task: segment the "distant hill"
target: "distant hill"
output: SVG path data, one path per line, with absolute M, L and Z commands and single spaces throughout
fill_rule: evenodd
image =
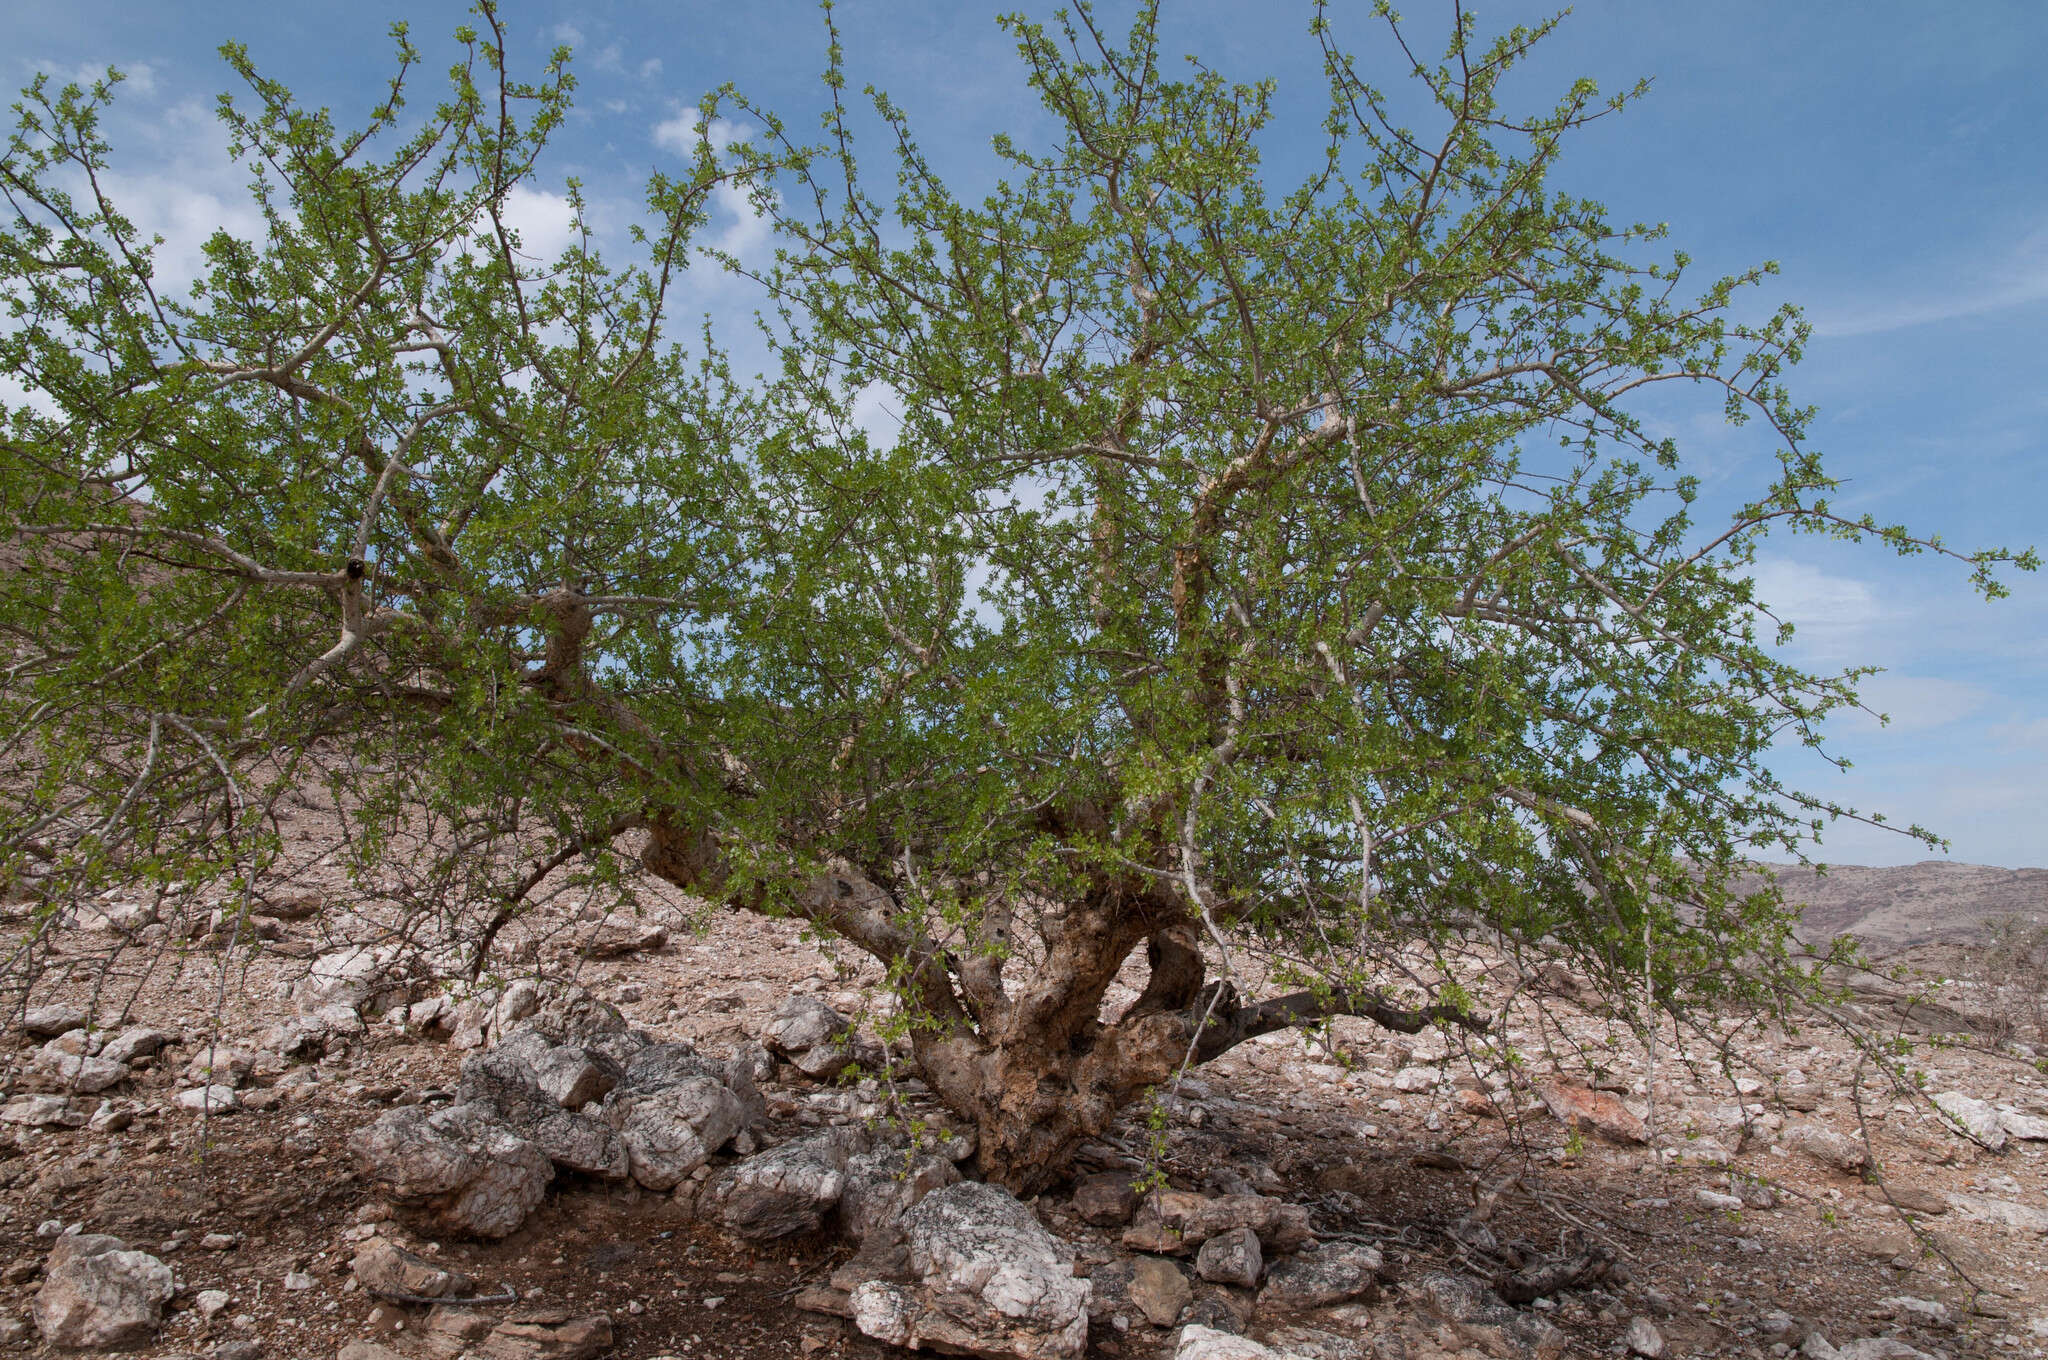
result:
M 1927 861 L 1899 867 L 1831 866 L 1823 876 L 1809 867 L 1770 866 L 1788 902 L 1803 905 L 1799 936 L 1819 943 L 1843 934 L 1855 935 L 1878 955 L 1927 944 L 1966 943 L 1982 937 L 1986 922 L 2008 915 L 2048 921 L 2048 868 L 2008 869 L 1946 861 Z

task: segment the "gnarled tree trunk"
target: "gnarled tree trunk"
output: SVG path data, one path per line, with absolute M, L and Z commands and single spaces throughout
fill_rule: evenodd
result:
M 1208 981 L 1193 919 L 1164 879 L 1107 879 L 1037 923 L 1046 949 L 1029 979 L 1006 982 L 1001 935 L 1010 924 L 1000 911 L 984 915 L 974 951 L 945 951 L 923 934 L 880 884 L 842 863 L 796 893 L 793 910 L 861 948 L 898 973 L 916 1019 L 910 1036 L 919 1073 L 945 1105 L 977 1128 L 983 1177 L 1025 1195 L 1063 1181 L 1080 1144 L 1107 1131 L 1126 1106 L 1185 1067 L 1207 1061 L 1258 1035 L 1337 1014 L 1360 1015 L 1411 1034 L 1437 1019 L 1483 1027 L 1484 1023 L 1447 1007 L 1403 1011 L 1376 995 L 1301 992 L 1258 1003 L 1244 1003 L 1228 980 Z M 705 833 L 655 821 L 641 861 L 649 871 L 688 890 L 737 907 L 760 910 L 762 900 L 727 894 L 714 839 Z M 1105 993 L 1133 950 L 1143 945 L 1151 969 L 1147 986 L 1127 1010 L 1110 1020 L 1102 1015 Z

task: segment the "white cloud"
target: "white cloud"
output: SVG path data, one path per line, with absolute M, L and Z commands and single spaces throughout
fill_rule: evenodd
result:
M 262 239 L 268 227 L 245 187 L 246 173 L 228 158 L 224 135 L 210 108 L 196 100 L 190 100 L 153 112 L 134 125 L 109 129 L 114 151 L 111 167 L 100 178 L 110 201 L 146 237 L 159 234 L 164 240 L 154 248 L 155 285 L 160 292 L 181 293 L 207 268 L 202 246 L 220 229 L 243 239 Z
M 1939 293 L 1896 297 L 1868 303 L 1832 314 L 1822 313 L 1814 318 L 1815 334 L 1830 338 L 1880 334 L 1939 322 L 1971 318 L 2048 300 L 2048 229 L 2042 229 L 2021 240 L 1989 271 L 1961 266 L 1952 268 Z
M 574 48 L 580 48 L 587 42 L 583 31 L 572 23 L 564 22 L 555 25 L 551 31 L 552 36 L 557 43 L 564 44 Z
M 1997 725 L 1992 728 L 1990 735 L 2003 742 L 2009 747 L 2048 752 L 2048 716 Z
M 1777 618 L 1794 625 L 1793 649 L 1825 663 L 1859 659 L 1856 655 L 1885 613 L 1874 590 L 1863 580 L 1830 574 L 1808 564 L 1787 559 L 1760 557 L 1752 569 L 1756 599 Z
M 532 260 L 552 262 L 577 239 L 573 206 L 566 196 L 518 183 L 507 193 L 504 206 L 505 223 L 520 235 L 520 254 Z
M 659 75 L 663 69 L 663 60 L 657 57 L 645 59 L 637 69 L 638 76 L 643 80 L 650 80 Z
M 86 62 L 73 65 L 42 61 L 23 62 L 28 71 L 48 74 L 55 87 L 73 83 L 87 90 L 104 78 L 110 65 L 120 70 L 125 78 L 116 96 L 147 97 L 157 93 L 156 69 L 149 62 Z
M 743 260 L 762 250 L 773 236 L 772 222 L 755 204 L 745 187 L 724 181 L 711 190 L 711 200 L 716 216 L 725 223 L 706 244 Z M 650 134 L 657 147 L 691 158 L 707 143 L 715 154 L 749 141 L 757 130 L 751 124 L 723 118 L 713 118 L 707 123 L 696 108 L 682 108 L 669 118 L 654 125 Z
M 713 152 L 722 153 L 734 146 L 750 141 L 757 129 L 751 124 L 716 116 L 707 124 L 700 110 L 694 107 L 679 108 L 673 116 L 656 124 L 650 134 L 658 147 L 686 156 L 693 156 L 707 139 Z
M 1995 696 L 1981 685 L 1938 677 L 1900 674 L 1888 672 L 1867 677 L 1858 688 L 1864 706 L 1891 719 L 1883 730 L 1893 733 L 1922 732 L 1942 727 L 1977 713 Z M 1839 716 L 1839 728 L 1851 733 L 1880 730 L 1876 716 L 1855 710 Z
M 856 394 L 851 404 L 851 414 L 855 422 L 867 435 L 872 447 L 885 450 L 893 448 L 897 442 L 902 426 L 900 395 L 884 384 L 875 382 L 869 384 Z

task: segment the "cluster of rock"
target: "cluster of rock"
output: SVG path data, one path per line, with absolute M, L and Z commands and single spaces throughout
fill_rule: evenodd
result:
M 496 1239 L 515 1231 L 542 1199 L 557 1169 L 664 1190 L 672 1189 L 758 1120 L 762 1104 L 753 1080 L 759 1064 L 744 1053 L 722 1061 L 700 1056 L 689 1043 L 664 1043 L 628 1027 L 617 1010 L 574 988 L 541 1009 L 538 999 L 493 1047 L 465 1059 L 453 1104 L 439 1108 L 411 1104 L 388 1111 L 351 1138 L 351 1149 L 366 1175 L 426 1233 Z
M 716 1056 L 630 1028 L 616 1009 L 573 987 L 544 1003 L 522 1006 L 494 1045 L 465 1059 L 452 1104 L 436 1108 L 421 1104 L 393 1108 L 351 1137 L 351 1149 L 366 1177 L 424 1233 L 498 1239 L 516 1230 L 539 1203 L 557 1172 L 683 1193 L 741 1237 L 761 1239 L 814 1230 L 845 1200 L 858 1239 L 875 1223 L 907 1207 L 911 1195 L 958 1177 L 949 1159 L 917 1158 L 901 1177 L 863 1132 L 841 1127 L 796 1140 L 711 1176 L 708 1163 L 721 1152 L 754 1153 L 766 1106 L 758 1086 L 775 1062 L 767 1048 L 749 1044 Z M 837 1071 L 858 1055 L 847 1021 L 811 998 L 794 998 L 766 1035 L 778 1054 L 799 1070 Z
M 1240 1334 L 1253 1307 L 1285 1315 L 1365 1298 L 1375 1289 L 1381 1259 L 1369 1246 L 1315 1243 L 1305 1208 L 1256 1193 L 1210 1197 L 1163 1189 L 1139 1201 L 1125 1175 L 1094 1177 L 1078 1187 L 1076 1209 L 1096 1222 L 1122 1225 L 1126 1253 L 1081 1269 L 1072 1248 L 1047 1229 L 1032 1209 L 998 1187 L 963 1180 L 955 1162 L 973 1151 L 970 1139 L 920 1146 L 888 1128 L 840 1122 L 760 1150 L 766 1104 L 758 1086 L 779 1059 L 792 1071 L 826 1079 L 871 1055 L 845 1018 L 812 997 L 791 997 L 755 1044 L 714 1056 L 631 1029 L 612 1007 L 573 990 L 537 1005 L 497 1033 L 496 1043 L 465 1058 L 452 1104 L 395 1107 L 355 1134 L 350 1147 L 364 1175 L 412 1227 L 429 1235 L 498 1238 L 515 1231 L 540 1203 L 553 1177 L 566 1173 L 671 1193 L 697 1217 L 753 1243 L 822 1232 L 842 1237 L 858 1249 L 825 1286 L 805 1292 L 798 1306 L 848 1317 L 861 1332 L 892 1344 L 981 1355 L 1063 1360 L 1083 1353 L 1092 1319 L 1124 1330 L 1138 1321 Z M 416 1302 L 457 1287 L 447 1272 L 382 1244 L 359 1254 L 358 1277 L 375 1293 Z M 1227 1305 L 1194 1300 L 1193 1279 L 1245 1297 Z

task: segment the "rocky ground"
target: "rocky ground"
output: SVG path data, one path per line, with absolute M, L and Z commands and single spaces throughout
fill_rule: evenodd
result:
M 1858 1005 L 1909 1044 L 1920 1094 L 1891 1090 L 1843 1037 L 1821 1025 L 1789 1033 L 1745 1016 L 1644 1046 L 1576 999 L 1568 976 L 1523 992 L 1499 1029 L 1525 1061 L 1512 1067 L 1433 1032 L 1408 1038 L 1345 1022 L 1328 1048 L 1288 1033 L 1245 1044 L 1089 1148 L 1075 1184 L 1022 1204 L 972 1181 L 972 1144 L 866 1036 L 886 1012 L 871 965 L 829 956 L 792 926 L 651 897 L 634 921 L 530 923 L 478 989 L 422 975 L 393 951 L 343 946 L 331 915 L 280 900 L 254 960 L 198 938 L 109 957 L 110 932 L 150 929 L 121 902 L 57 935 L 38 987 L 8 1022 L 0 1122 L 0 1340 L 22 1352 L 55 1353 L 46 1337 L 160 1356 L 275 1357 L 886 1356 L 903 1344 L 1042 1357 L 1543 1357 L 1561 1354 L 1902 1357 L 2048 1354 L 2048 1088 L 2026 1043 L 1976 1033 L 2001 998 L 1981 978 L 1939 992 L 1868 978 Z M 1504 964 L 1471 979 L 1483 998 L 1506 992 Z

